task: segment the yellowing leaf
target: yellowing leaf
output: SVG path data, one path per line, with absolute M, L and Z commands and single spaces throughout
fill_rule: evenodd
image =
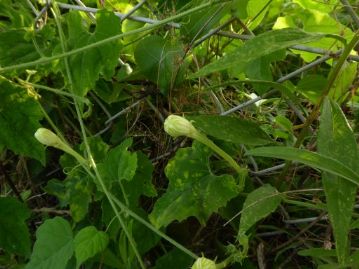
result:
M 213 175 L 209 168 L 209 163 L 208 159 L 211 154 L 210 150 L 194 141 L 192 148 L 186 148 L 178 150 L 175 157 L 168 164 L 165 171 L 169 181 L 169 185 L 165 194 L 157 200 L 153 210 L 149 217 L 151 221 L 156 227 L 160 227 L 168 225 L 171 221 L 176 220 L 181 221 L 191 216 L 195 216 L 203 225 L 210 215 L 215 212 L 238 194 L 239 189 L 234 178 L 229 175 L 223 175 L 219 176 Z

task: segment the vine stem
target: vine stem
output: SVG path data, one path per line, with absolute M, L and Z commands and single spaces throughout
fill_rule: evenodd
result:
M 99 172 L 92 156 L 91 150 L 88 142 L 85 127 L 82 118 L 82 114 L 78 102 L 78 100 L 74 97 L 74 101 L 77 117 L 81 128 L 81 132 L 83 136 L 83 139 L 88 157 L 90 165 L 94 171 L 97 179 L 117 218 L 133 250 L 141 268 L 146 269 L 146 267 L 136 246 L 136 244 L 132 236 L 128 230 L 105 184 Z M 66 52 L 66 44 L 64 40 L 64 35 L 62 30 L 61 23 L 58 17 L 59 11 L 55 1 L 51 10 L 53 14 L 58 28 L 61 46 L 63 52 Z M 72 84 L 72 78 L 67 58 L 64 59 L 66 72 L 69 80 L 69 88 L 74 95 Z M 85 167 L 87 162 L 82 162 L 83 157 L 76 152 L 76 158 Z M 80 158 L 78 159 L 78 155 Z
M 341 70 L 351 51 L 356 45 L 359 41 L 359 30 L 355 32 L 354 36 L 347 46 L 346 45 L 343 52 L 340 56 L 332 71 L 329 73 L 328 81 L 318 102 L 315 106 L 311 113 L 306 120 L 294 146 L 295 148 L 299 148 L 302 144 L 305 138 L 312 123 L 319 117 L 320 109 L 325 99 L 328 95 Z M 278 179 L 280 180 L 284 179 L 284 178 L 287 173 L 292 162 L 288 161 L 290 162 L 286 162 L 286 165 Z M 290 183 L 289 188 L 292 187 Z
M 230 2 L 228 1 L 215 0 L 217 1 L 209 1 L 206 3 L 190 9 L 166 19 L 159 21 L 156 23 L 137 29 L 124 33 L 113 36 L 87 45 L 70 51 L 65 51 L 62 53 L 53 56 L 40 58 L 40 59 L 33 61 L 0 68 L 0 74 L 5 72 L 22 68 L 26 68 L 47 63 L 48 63 L 54 60 L 65 58 L 85 51 L 91 49 L 104 45 L 117 40 L 124 37 L 134 35 L 143 32 L 147 31 L 151 31 L 159 27 L 168 23 L 186 16 L 216 4 L 220 4 L 224 2 Z

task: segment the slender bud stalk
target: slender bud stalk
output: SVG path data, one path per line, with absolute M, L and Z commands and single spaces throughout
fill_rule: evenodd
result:
M 171 115 L 166 118 L 164 124 L 164 128 L 166 132 L 170 135 L 175 138 L 179 136 L 186 136 L 196 140 L 207 146 L 219 155 L 230 164 L 230 166 L 234 168 L 240 175 L 246 174 L 247 169 L 240 167 L 234 159 L 224 151 L 220 148 L 211 140 L 205 135 L 200 132 L 194 127 L 192 123 L 183 117 L 175 115 Z

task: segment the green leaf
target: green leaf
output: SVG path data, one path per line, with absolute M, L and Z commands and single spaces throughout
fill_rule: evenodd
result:
M 340 176 L 355 184 L 355 185 L 359 185 L 359 175 L 346 165 L 334 159 L 318 153 L 311 152 L 306 150 L 289 147 L 261 147 L 263 148 L 258 148 L 248 151 L 248 155 L 268 157 L 277 158 L 294 161 L 300 162 L 309 166 L 320 169 L 327 172 Z
M 349 41 L 353 36 L 354 34 L 350 28 L 340 23 L 339 20 L 331 15 L 336 4 L 332 4 L 328 2 L 337 3 L 336 0 L 332 0 L 324 2 L 322 1 L 312 1 L 304 0 L 299 2 L 306 3 L 305 5 L 297 6 L 287 13 L 285 17 L 278 17 L 273 27 L 275 29 L 300 26 L 304 31 L 311 33 L 321 33 L 338 35 Z M 331 50 L 334 46 L 338 49 L 345 47 L 341 42 L 330 37 L 325 37 L 320 40 L 314 41 L 305 45 L 316 48 L 321 48 L 327 50 Z M 311 52 L 300 51 L 294 50 L 296 54 L 299 54 L 307 63 L 315 60 L 319 55 Z
M 212 174 L 209 167 L 209 158 L 212 152 L 207 148 L 194 141 L 192 148 L 186 148 L 180 149 L 176 152 L 176 156 L 167 164 L 165 171 L 166 175 L 169 180 L 169 185 L 165 194 L 156 201 L 154 208 L 149 218 L 157 228 L 168 225 L 171 221 L 176 220 L 181 221 L 190 216 L 195 216 L 203 225 L 210 215 L 215 212 L 221 207 L 225 206 L 227 202 L 238 194 L 239 189 L 234 178 L 229 175 L 225 175 L 217 176 Z
M 273 81 L 272 71 L 271 67 L 271 63 L 277 61 L 283 60 L 285 58 L 286 54 L 285 50 L 280 50 L 258 58 L 247 64 L 245 68 L 245 73 L 249 79 L 261 80 L 266 81 Z M 263 94 L 271 87 L 264 85 L 259 85 L 256 85 L 256 92 L 259 94 Z M 239 69 L 238 75 L 240 73 L 241 73 Z M 236 68 L 232 68 L 235 70 L 236 72 Z
M 134 56 L 140 72 L 150 80 L 158 85 L 162 93 L 166 93 L 178 83 L 183 79 L 181 63 L 184 52 L 182 44 L 176 41 L 168 41 L 159 36 L 151 35 L 141 40 L 135 49 Z
M 206 34 L 212 29 L 216 26 L 223 16 L 229 11 L 230 5 L 229 3 L 225 3 L 221 5 L 214 5 L 202 10 L 193 13 L 186 18 L 180 29 L 181 33 L 184 37 L 188 43 L 201 37 Z M 192 4 L 195 6 L 200 1 L 192 1 Z
M 0 139 L 0 144 L 6 147 L 16 153 L 31 157 L 38 160 L 43 164 L 45 164 L 45 151 L 43 146 L 34 138 L 34 134 L 40 126 L 39 121 L 44 117 L 36 100 L 28 95 L 25 90 L 15 86 L 11 83 L 5 80 L 0 78 Z
M 335 250 L 333 249 L 314 248 L 309 248 L 311 249 L 307 249 L 298 251 L 298 255 L 303 256 L 316 257 L 320 258 L 321 257 L 332 257 L 336 255 Z
M 59 206 L 64 207 L 69 205 L 70 210 L 72 218 L 75 222 L 79 222 L 87 215 L 90 202 L 93 191 L 93 187 L 92 180 L 81 172 L 77 170 L 74 170 L 69 173 L 64 181 L 62 181 L 55 179 L 50 180 L 46 186 L 45 189 L 48 194 L 53 195 L 57 197 L 59 201 Z
M 64 219 L 60 217 L 55 217 L 55 218 L 47 220 L 40 226 L 36 232 L 36 240 L 33 251 L 31 256 L 30 261 L 26 266 L 25 269 L 65 269 L 68 261 L 72 256 L 74 251 L 72 230 L 69 223 Z
M 101 73 L 106 79 L 110 79 L 114 74 L 114 70 L 118 63 L 118 59 L 121 47 L 120 41 L 117 40 L 110 43 L 93 48 L 69 57 L 69 62 L 73 83 L 73 87 L 74 93 L 80 96 L 84 96 L 94 86 Z M 102 10 L 96 13 L 96 28 L 94 33 L 89 32 L 88 27 L 84 27 L 84 24 L 80 14 L 77 12 L 71 12 L 66 16 L 66 20 L 68 28 L 68 43 L 67 41 L 68 50 L 76 49 L 97 42 L 115 35 L 120 34 L 121 28 L 120 19 L 111 12 L 104 10 Z
M 296 89 L 306 97 L 313 103 L 316 104 L 319 100 L 322 94 L 322 92 L 327 83 L 327 79 L 324 76 L 320 75 L 305 75 L 299 82 Z
M 30 253 L 30 237 L 28 229 L 25 221 L 30 217 L 30 212 L 25 205 L 14 198 L 10 197 L 0 197 L 0 248 L 1 248 L 8 252 L 24 256 L 28 256 Z
M 36 50 L 34 45 L 32 41 L 26 40 L 25 35 L 28 33 L 23 29 L 12 29 L 7 31 L 1 32 L 0 30 L 0 65 L 3 66 L 13 65 L 13 64 L 32 61 L 37 59 L 41 56 Z
M 154 197 L 157 193 L 155 188 L 152 183 L 153 166 L 151 162 L 146 155 L 141 152 L 137 152 L 137 156 L 138 160 L 137 159 L 138 166 L 135 174 L 132 180 L 123 182 L 123 188 L 125 191 L 131 209 L 139 206 L 139 199 L 142 194 L 149 197 Z
M 22 1 L 0 0 L 0 15 L 1 19 L 0 24 L 0 32 L 10 26 L 13 28 L 29 27 L 33 25 L 33 14 L 31 14 L 31 11 L 26 4 L 27 3 Z
M 68 202 L 70 207 L 71 216 L 75 222 L 79 222 L 87 215 L 90 202 L 91 202 L 91 196 L 93 192 L 93 187 L 90 179 L 86 176 L 80 173 L 71 173 L 65 180 L 66 193 L 68 198 Z
M 129 181 L 132 180 L 136 172 L 137 166 L 137 153 L 133 153 L 128 151 L 128 147 L 132 146 L 132 139 L 127 139 L 121 143 L 121 144 L 114 148 L 109 151 L 106 158 L 102 164 L 99 164 L 99 168 L 101 172 L 105 175 L 106 179 L 109 184 L 114 181 L 119 181 L 124 179 Z
M 318 136 L 318 152 L 324 155 L 332 158 L 344 164 L 356 172 L 359 173 L 358 164 L 359 160 L 356 139 L 343 113 L 337 104 L 326 99 L 323 105 L 323 110 L 321 114 L 319 131 Z M 336 244 L 336 250 L 339 263 L 343 264 L 346 262 L 349 252 L 348 236 L 350 231 L 350 227 L 357 189 L 357 185 L 345 180 L 339 176 L 327 172 L 323 173 L 322 180 L 326 197 L 327 206 Z
M 238 144 L 255 145 L 261 145 L 270 143 L 271 141 L 269 137 L 256 123 L 251 121 L 228 116 L 208 115 L 202 115 L 198 116 L 189 116 L 188 118 L 193 121 L 193 125 L 201 130 L 206 134 L 225 141 Z
M 281 197 L 277 190 L 272 186 L 267 184 L 260 187 L 249 194 L 246 199 L 243 206 L 240 223 L 239 229 L 239 233 L 245 233 L 257 222 L 262 219 L 266 217 L 271 213 L 275 211 L 281 202 Z
M 74 239 L 75 254 L 77 262 L 77 268 L 85 261 L 90 258 L 99 253 L 105 250 L 107 246 L 109 241 L 108 237 L 106 233 L 102 231 L 98 231 L 95 226 L 89 226 L 80 230 L 77 234 Z
M 291 46 L 320 39 L 323 35 L 319 34 L 312 34 L 304 32 L 298 29 L 293 29 L 284 29 L 269 31 L 259 35 L 249 40 L 235 51 L 226 55 L 218 60 L 207 65 L 190 77 L 193 78 L 204 76 L 211 73 L 224 70 L 230 68 L 235 67 L 237 71 L 240 69 L 244 69 L 248 63 L 253 61 L 263 56 L 268 55 L 279 50 L 287 48 Z
M 329 96 L 330 96 L 339 103 L 342 103 L 344 99 L 345 100 L 350 93 L 351 92 L 347 90 L 350 89 L 353 82 L 357 76 L 357 72 L 358 64 L 356 63 L 345 62 L 342 67 L 335 81 L 333 86 L 330 91 Z
M 157 260 L 154 269 L 166 269 L 170 268 L 173 269 L 177 269 L 190 268 L 190 267 L 193 262 L 193 258 L 188 255 L 184 253 L 180 250 L 176 248 L 174 248 L 158 259 Z

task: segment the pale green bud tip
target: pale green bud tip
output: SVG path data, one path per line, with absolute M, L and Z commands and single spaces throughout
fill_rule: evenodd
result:
M 200 257 L 202 258 L 198 258 L 192 266 L 191 269 L 215 269 L 217 268 L 215 262 L 211 260 L 204 257 Z
M 45 128 L 39 128 L 35 133 L 34 135 L 37 140 L 41 143 L 47 146 L 58 147 L 62 142 L 58 136 L 56 134 L 49 130 Z
M 166 119 L 164 123 L 164 128 L 166 132 L 170 135 L 175 138 L 179 136 L 186 136 L 194 138 L 194 137 L 198 132 L 192 124 L 192 123 L 183 117 L 175 115 L 171 115 L 166 118 Z

